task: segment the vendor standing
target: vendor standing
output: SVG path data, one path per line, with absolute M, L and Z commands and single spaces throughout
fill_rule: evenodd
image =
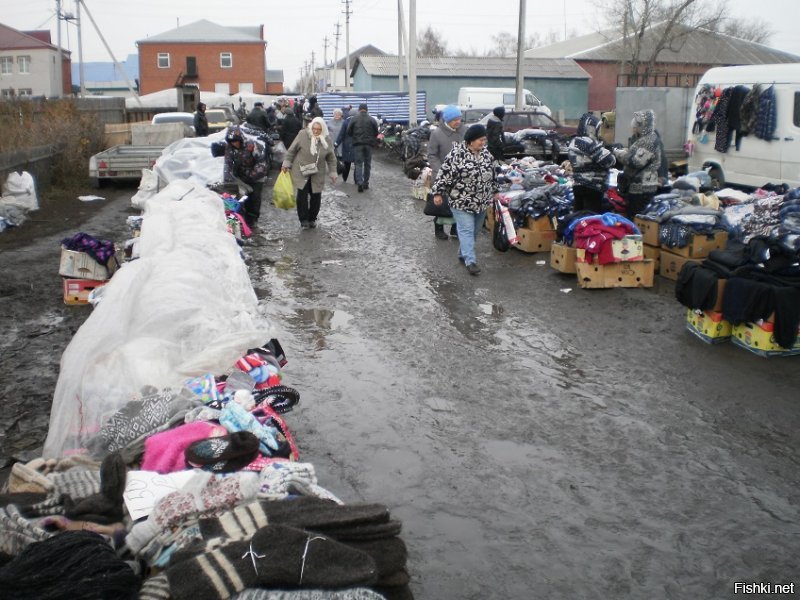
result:
M 232 126 L 227 129 L 225 139 L 224 162 L 224 178 L 226 182 L 235 181 L 247 191 L 247 197 L 243 204 L 243 214 L 245 221 L 249 227 L 254 227 L 259 220 L 261 207 L 261 199 L 264 181 L 267 174 L 266 154 L 264 145 L 260 140 L 252 139 L 246 139 L 239 126 Z
M 487 130 L 488 150 L 497 161 L 504 161 L 504 151 L 505 143 L 503 125 L 503 121 L 505 114 L 505 106 L 497 106 L 493 111 L 488 118 L 486 126 Z
M 642 211 L 656 193 L 660 185 L 659 171 L 662 160 L 660 139 L 655 130 L 655 112 L 649 109 L 635 112 L 631 124 L 631 140 L 628 148 L 614 149 L 614 154 L 618 164 L 622 165 L 624 186 L 621 191 L 626 199 L 626 216 L 631 220 Z
M 599 214 L 602 210 L 603 195 L 606 190 L 609 171 L 616 163 L 614 155 L 603 144 L 598 138 L 598 130 L 601 124 L 600 120 L 592 113 L 586 113 L 580 118 L 577 130 L 577 135 L 570 141 L 568 155 L 573 174 L 574 210 L 579 211 L 587 210 Z
M 427 158 L 432 173 L 432 182 L 436 180 L 439 171 L 447 155 L 454 147 L 463 142 L 466 129 L 462 122 L 462 112 L 456 105 L 447 105 L 441 112 L 441 121 L 431 131 L 427 149 Z M 435 235 L 438 239 L 447 240 L 448 236 L 444 231 L 444 225 L 450 225 L 450 235 L 458 237 L 456 222 L 453 218 L 437 217 L 434 220 Z

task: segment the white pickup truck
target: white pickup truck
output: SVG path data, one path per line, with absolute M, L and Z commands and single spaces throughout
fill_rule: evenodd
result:
M 109 181 L 133 179 L 137 180 L 141 178 L 143 169 L 150 169 L 163 152 L 165 146 L 133 145 L 117 145 L 92 156 L 89 161 L 89 176 L 94 186 L 98 188 Z

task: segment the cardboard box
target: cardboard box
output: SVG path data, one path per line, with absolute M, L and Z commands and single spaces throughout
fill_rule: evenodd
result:
M 548 231 L 554 231 L 555 229 L 553 226 L 552 220 L 547 216 L 543 216 L 537 219 L 534 219 L 530 217 L 527 217 L 525 227 L 532 230 L 541 232 Z
M 551 250 L 550 266 L 560 272 L 573 274 L 577 272 L 576 263 L 576 259 L 577 249 L 560 243 L 552 243 Z
M 800 355 L 800 335 L 792 348 L 784 348 L 776 344 L 774 338 L 774 324 L 767 322 L 761 324 L 747 323 L 733 326 L 731 339 L 734 344 L 743 348 L 760 356 L 768 357 L 773 356 L 785 356 Z
M 486 218 L 484 222 L 484 227 L 491 232 L 493 231 L 494 223 L 494 210 L 492 206 L 489 206 L 488 210 L 487 208 Z
M 642 235 L 629 235 L 619 239 L 610 240 L 613 262 L 627 262 L 644 260 L 644 253 L 642 239 Z M 576 257 L 577 262 L 596 262 L 596 255 L 591 255 L 583 249 L 577 248 Z
M 59 270 L 61 276 L 77 279 L 89 279 L 99 281 L 103 281 L 109 279 L 117 267 L 117 260 L 111 260 L 108 267 L 97 262 L 90 256 L 86 253 L 73 251 L 62 248 Z
M 623 287 L 627 288 L 642 287 L 652 287 L 654 282 L 654 263 L 650 260 L 616 263 L 600 265 L 576 262 L 578 285 L 583 288 L 604 288 Z
M 634 222 L 642 234 L 643 243 L 652 246 L 660 246 L 660 240 L 659 235 L 660 227 L 660 223 L 638 217 L 635 217 Z
M 511 246 L 521 251 L 528 253 L 545 252 L 549 252 L 556 237 L 556 233 L 554 230 L 548 231 L 536 231 L 526 228 L 519 228 L 516 232 L 519 238 L 518 244 Z
M 713 311 L 696 311 L 688 308 L 687 315 L 687 329 L 707 344 L 715 344 L 722 343 L 730 339 L 732 334 L 732 327 L 730 323 L 722 318 L 722 313 Z
M 682 248 L 672 248 L 662 245 L 662 249 L 669 251 L 680 256 L 695 258 L 704 258 L 708 256 L 711 251 L 718 249 L 725 249 L 728 239 L 728 233 L 725 231 L 720 231 L 710 235 L 698 234 L 693 235 L 689 244 Z
M 75 305 L 88 304 L 88 298 L 91 291 L 106 284 L 108 281 L 102 281 L 83 279 L 73 279 L 67 278 L 63 280 L 63 293 L 64 303 L 68 305 Z
M 650 259 L 654 261 L 655 269 L 656 272 L 660 272 L 660 261 L 661 251 L 660 247 L 656 246 L 650 246 L 645 243 L 643 247 L 644 257 L 646 259 Z
M 679 272 L 685 263 L 690 262 L 699 262 L 703 259 L 693 259 L 684 257 L 662 249 L 660 255 L 660 275 L 671 280 L 677 280 Z

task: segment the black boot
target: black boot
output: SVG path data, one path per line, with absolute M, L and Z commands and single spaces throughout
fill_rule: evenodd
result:
M 450 236 L 451 236 L 457 239 L 458 237 L 457 228 L 457 224 L 453 223 L 451 226 L 450 231 Z
M 449 239 L 448 235 L 444 232 L 444 228 L 443 224 L 435 223 L 435 237 L 441 240 L 445 240 Z

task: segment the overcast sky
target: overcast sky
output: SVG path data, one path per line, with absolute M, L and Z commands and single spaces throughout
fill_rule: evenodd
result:
M 311 61 L 311 53 L 315 51 L 315 63 L 320 66 L 324 57 L 324 37 L 329 39 L 328 60 L 333 61 L 336 21 L 341 22 L 338 58 L 345 56 L 345 21 L 343 0 L 233 0 L 84 0 L 118 61 L 137 52 L 136 41 L 204 18 L 224 26 L 264 24 L 268 69 L 283 69 L 286 86 L 292 87 L 305 61 Z M 503 31 L 516 35 L 519 0 L 417 0 L 417 31 L 432 25 L 452 49 L 473 49 L 482 51 L 492 46 L 490 36 Z M 527 0 L 526 34 L 553 32 L 563 36 L 565 29 L 581 34 L 596 31 L 602 22 L 602 4 L 594 0 Z M 391 54 L 397 53 L 397 0 L 350 0 L 350 50 L 370 43 Z M 771 22 L 775 33 L 768 46 L 800 55 L 800 36 L 796 31 L 800 18 L 800 0 L 727 0 L 732 15 L 744 19 L 756 16 Z M 3 0 L 0 22 L 21 30 L 50 29 L 55 43 L 57 27 L 55 0 Z M 85 61 L 111 60 L 98 35 L 84 13 L 83 48 Z M 62 24 L 62 44 L 73 51 L 73 61 L 77 62 L 77 34 L 75 25 Z M 75 13 L 75 0 L 63 0 L 63 11 Z M 409 0 L 402 0 L 408 20 Z

